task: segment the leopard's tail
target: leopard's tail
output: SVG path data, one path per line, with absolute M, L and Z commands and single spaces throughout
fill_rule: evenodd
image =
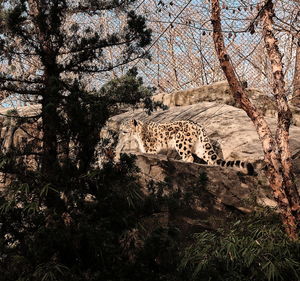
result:
M 250 175 L 254 175 L 255 173 L 255 172 L 254 168 L 252 164 L 248 162 L 244 162 L 239 160 L 227 161 L 224 160 L 219 158 L 215 162 L 218 166 L 225 167 L 231 167 L 239 170 L 246 174 Z

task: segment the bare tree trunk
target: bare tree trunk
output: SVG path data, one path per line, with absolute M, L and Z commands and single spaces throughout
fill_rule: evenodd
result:
M 282 56 L 280 53 L 276 39 L 273 32 L 273 19 L 274 13 L 272 0 L 268 0 L 262 13 L 263 31 L 263 35 L 268 56 L 271 63 L 273 76 L 273 92 L 277 103 L 278 113 L 278 119 L 276 135 L 276 140 L 280 159 L 282 166 L 282 171 L 284 179 L 286 192 L 291 205 L 292 210 L 299 224 L 300 221 L 300 200 L 296 185 L 295 184 L 294 175 L 292 170 L 291 153 L 289 143 L 289 129 L 292 118 L 292 114 L 288 104 L 284 86 L 285 86 L 282 61 Z
M 56 61 L 57 54 L 52 50 L 49 36 L 47 36 L 46 32 L 41 25 L 43 24 L 38 18 L 43 7 L 43 2 L 36 0 L 28 0 L 29 8 L 35 27 L 40 45 L 42 46 L 42 50 L 40 54 L 40 59 L 44 67 L 44 72 L 43 76 L 45 88 L 41 91 L 42 99 L 41 103 L 42 107 L 41 111 L 42 117 L 43 139 L 42 173 L 49 182 L 53 182 L 57 175 L 58 159 L 58 150 L 57 129 L 58 121 L 57 105 L 58 87 L 57 82 L 59 79 L 59 74 Z
M 297 239 L 297 220 L 292 209 L 289 195 L 286 191 L 286 183 L 287 179 L 282 171 L 283 169 L 281 161 L 281 151 L 280 154 L 278 144 L 285 146 L 284 149 L 289 149 L 288 143 L 285 143 L 286 139 L 286 135 L 277 142 L 272 134 L 268 124 L 263 116 L 256 108 L 248 98 L 246 93 L 238 80 L 233 67 L 230 61 L 230 58 L 225 47 L 224 40 L 221 27 L 220 8 L 219 0 L 212 0 L 212 12 L 213 38 L 217 54 L 222 68 L 227 79 L 236 101 L 247 114 L 254 124 L 262 145 L 264 153 L 264 160 L 267 165 L 266 175 L 273 191 L 274 197 L 277 202 L 281 217 L 287 233 L 292 239 Z M 283 114 L 285 108 L 280 99 L 280 102 L 282 107 L 279 115 Z M 291 117 L 288 115 L 279 118 L 284 122 L 288 122 L 285 118 Z M 281 133 L 283 124 L 279 124 L 279 128 Z M 287 162 L 292 160 L 284 158 Z
M 296 53 L 295 68 L 293 85 L 293 89 L 292 104 L 300 108 L 300 39 L 299 37 L 297 44 Z

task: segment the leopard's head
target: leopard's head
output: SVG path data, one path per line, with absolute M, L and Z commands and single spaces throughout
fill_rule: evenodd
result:
M 133 134 L 140 133 L 142 132 L 143 122 L 139 121 L 135 119 L 131 119 L 126 121 L 120 126 L 120 133 L 124 135 L 125 134 Z

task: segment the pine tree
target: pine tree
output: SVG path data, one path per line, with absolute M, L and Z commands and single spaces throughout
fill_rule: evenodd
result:
M 120 257 L 122 253 L 119 240 L 122 234 L 131 231 L 138 224 L 143 196 L 136 181 L 136 169 L 133 158 L 125 158 L 121 164 L 108 163 L 103 170 L 91 170 L 90 166 L 100 129 L 120 104 L 134 105 L 142 100 L 149 104 L 152 88 L 143 86 L 143 81 L 138 76 L 137 71 L 134 67 L 124 75 L 104 84 L 95 78 L 100 78 L 102 74 L 126 65 L 134 60 L 149 56 L 145 50 L 151 39 L 151 30 L 146 27 L 145 19 L 134 12 L 135 1 L 129 0 L 86 1 L 44 0 L 0 1 L 0 60 L 0 92 L 5 96 L 11 95 L 41 104 L 41 113 L 35 117 L 42 120 L 42 145 L 41 166 L 34 171 L 28 169 L 15 161 L 15 150 L 6 155 L 0 154 L 0 171 L 14 170 L 15 181 L 0 195 L 0 243 L 1 255 L 0 270 L 6 280 L 120 280 L 119 276 L 125 275 L 123 265 L 128 261 Z M 116 17 L 116 27 L 111 30 L 105 30 L 105 22 L 101 23 L 105 17 Z M 107 58 L 107 50 L 114 52 L 110 62 Z M 86 201 L 87 195 L 92 197 L 91 203 Z M 132 264 L 128 263 L 127 268 L 131 268 Z M 122 25 L 117 21 L 122 19 Z
M 101 86 L 92 79 L 96 75 L 105 73 L 147 55 L 145 48 L 151 41 L 151 30 L 146 27 L 145 19 L 134 12 L 134 1 L 122 0 L 95 1 L 39 0 L 9 0 L 0 2 L 2 19 L 0 23 L 0 57 L 2 64 L 0 79 L 0 91 L 6 95 L 16 95 L 21 99 L 27 98 L 41 104 L 43 143 L 41 164 L 42 174 L 50 182 L 58 178 L 60 169 L 58 149 L 61 144 L 69 145 L 71 136 L 83 139 L 83 134 L 87 134 L 87 131 L 79 133 L 77 127 L 91 120 L 90 111 L 98 109 L 97 124 L 86 124 L 89 129 L 94 125 L 94 132 L 105 122 L 109 115 L 109 107 L 118 101 L 106 95 L 96 93 Z M 116 27 L 111 31 L 104 30 L 103 18 L 107 15 L 111 17 L 116 16 Z M 114 55 L 111 61 L 104 55 L 108 50 L 113 51 Z M 80 159 L 80 167 L 87 167 L 89 159 Z M 118 19 L 124 19 L 124 24 L 118 24 Z M 97 23 L 97 28 L 91 25 Z M 80 124 L 75 124 L 76 119 Z

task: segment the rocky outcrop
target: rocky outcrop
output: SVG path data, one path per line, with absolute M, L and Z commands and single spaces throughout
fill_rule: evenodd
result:
M 176 160 L 171 160 L 164 156 L 160 155 L 148 155 L 137 153 L 137 159 L 136 163 L 141 171 L 141 183 L 145 186 L 152 180 L 159 182 L 167 181 L 168 187 L 163 192 L 167 194 L 172 191 L 180 191 L 183 193 L 188 190 L 190 186 L 197 184 L 204 189 L 214 197 L 218 203 L 221 203 L 226 206 L 230 206 L 242 212 L 249 212 L 255 206 L 255 202 L 276 205 L 270 195 L 269 188 L 266 184 L 266 182 L 262 182 L 259 176 L 247 176 L 228 168 L 222 168 L 215 166 L 211 166 L 185 162 Z M 201 183 L 200 175 L 205 175 L 205 182 Z
M 193 181 L 192 186 L 196 184 L 198 176 L 203 172 L 208 175 L 208 183 L 204 198 L 214 198 L 208 200 L 216 207 L 205 207 L 210 211 L 231 206 L 240 211 L 252 210 L 252 206 L 245 202 L 250 198 L 252 193 L 259 194 L 254 201 L 271 206 L 275 206 L 262 170 L 263 166 L 262 162 L 263 156 L 261 145 L 254 127 L 244 111 L 230 104 L 235 105 L 227 85 L 222 82 L 209 86 L 205 86 L 203 92 L 199 94 L 203 90 L 197 89 L 171 94 L 163 94 L 155 96 L 155 99 L 168 103 L 169 109 L 165 111 L 161 110 L 149 115 L 142 109 L 132 110 L 113 117 L 107 122 L 107 126 L 100 133 L 101 138 L 107 138 L 112 143 L 116 143 L 120 124 L 127 119 L 134 118 L 144 121 L 167 122 L 179 120 L 192 120 L 204 126 L 209 136 L 213 141 L 216 147 L 220 147 L 219 153 L 226 160 L 239 159 L 254 163 L 257 176 L 253 177 L 242 176 L 237 172 L 228 168 L 224 169 L 217 167 L 181 162 L 176 153 L 168 155 L 169 159 L 164 156 L 139 155 L 137 163 L 141 170 L 141 180 L 146 190 L 151 181 L 160 182 L 167 178 L 171 178 L 173 191 L 179 190 L 189 186 L 189 180 Z M 41 140 L 40 122 L 36 122 L 41 108 L 37 105 L 19 108 L 17 114 L 10 109 L 4 109 L 0 110 L 1 139 L 1 148 L 3 153 L 14 147 L 21 148 L 25 151 L 28 146 L 34 146 L 38 149 L 41 145 Z M 297 181 L 300 187 L 300 127 L 292 126 L 290 132 L 290 141 Z M 99 161 L 101 162 L 105 153 L 112 155 L 113 151 L 110 146 L 107 150 L 101 142 L 98 147 Z M 132 140 L 124 148 L 124 152 L 138 153 L 137 144 Z M 257 103 L 262 103 L 260 92 L 252 90 L 252 99 Z M 24 157 L 30 166 L 35 167 L 37 162 L 37 156 Z M 276 126 L 276 119 L 266 117 L 273 132 Z M 200 208 L 204 204 L 200 199 L 194 208 Z M 266 112 L 271 110 L 266 101 Z M 27 122 L 17 116 L 26 116 Z M 28 117 L 37 116 L 33 119 Z M 214 99 L 218 101 L 209 101 Z
M 221 103 L 222 104 L 226 104 L 234 106 L 235 105 L 235 101 L 229 87 L 227 82 L 222 81 L 213 84 L 187 90 L 183 90 L 170 93 L 160 93 L 154 96 L 154 101 L 159 101 L 169 107 L 190 105 L 205 101 Z
M 229 105 L 236 107 L 241 107 L 235 101 L 227 81 L 221 81 L 212 84 L 188 90 L 184 90 L 178 91 L 171 93 L 160 93 L 154 96 L 154 101 L 159 101 L 169 107 L 190 105 L 206 101 Z M 264 116 L 271 117 L 276 117 L 277 113 L 276 108 L 276 102 L 272 96 L 267 95 L 258 89 L 254 88 L 246 88 L 245 90 L 248 96 L 253 103 L 259 110 Z M 293 124 L 300 127 L 300 109 L 292 105 L 291 104 L 291 109 L 293 113 Z
M 110 120 L 107 129 L 117 132 L 119 123 L 124 119 L 135 116 L 139 119 L 146 121 L 157 121 L 161 122 L 179 120 L 193 120 L 205 126 L 212 139 L 219 141 L 222 145 L 225 158 L 234 157 L 245 157 L 251 161 L 262 158 L 262 151 L 252 124 L 244 112 L 238 109 L 232 96 L 227 82 L 222 81 L 213 84 L 190 90 L 176 92 L 169 94 L 161 93 L 154 96 L 154 101 L 160 101 L 167 105 L 171 110 L 158 112 L 149 116 L 143 113 L 143 110 L 132 111 L 116 116 Z M 9 146 L 20 147 L 22 142 L 33 142 L 34 139 L 38 139 L 40 134 L 35 132 L 40 129 L 36 122 L 40 113 L 40 105 L 31 105 L 17 108 L 17 115 L 21 117 L 26 117 L 25 120 L 14 116 L 16 108 L 6 108 L 0 109 L 1 143 L 1 152 L 9 151 Z M 257 89 L 247 89 L 248 92 L 254 103 L 268 116 L 274 116 L 274 104 L 271 98 L 267 97 Z M 295 150 L 298 144 L 297 137 L 298 137 L 293 126 L 291 132 L 292 139 L 291 141 L 292 149 Z M 295 113 L 294 118 L 297 125 L 300 121 L 300 113 L 299 109 L 292 107 L 292 109 Z M 275 119 L 269 118 L 271 127 L 275 127 Z M 101 136 L 112 136 L 103 130 Z M 255 143 L 254 148 L 251 144 Z
M 0 109 L 0 124 L 1 128 L 0 135 L 0 153 L 13 153 L 15 156 L 15 161 L 24 163 L 28 168 L 33 170 L 37 167 L 41 150 L 41 124 L 39 116 L 40 112 L 40 106 L 36 105 L 21 107 L 16 109 L 14 108 Z M 13 179 L 13 175 L 11 175 L 0 173 L 0 187 L 5 187 Z
M 210 230 L 218 228 L 225 223 L 228 218 L 241 213 L 245 214 L 251 212 L 259 205 L 275 207 L 276 203 L 273 199 L 270 189 L 260 176 L 247 176 L 230 169 L 184 162 L 175 160 L 170 160 L 166 157 L 161 155 L 146 155 L 138 153 L 136 163 L 140 170 L 140 181 L 144 188 L 145 195 L 155 196 L 160 197 L 167 205 L 166 209 L 160 211 L 155 216 L 150 218 L 149 228 L 153 230 L 153 225 L 175 225 L 185 232 L 189 233 L 206 229 Z
M 166 158 L 160 158 L 163 156 L 154 156 L 148 155 L 143 158 L 140 157 L 138 162 L 145 180 L 156 179 L 162 180 L 164 176 L 173 178 L 177 178 L 179 186 L 185 186 L 185 183 L 180 181 L 181 175 L 181 171 L 189 172 L 190 176 L 195 179 L 195 175 L 199 175 L 199 171 L 202 169 L 209 175 L 210 181 L 214 191 L 213 195 L 226 205 L 234 206 L 236 209 L 247 208 L 244 199 L 250 198 L 251 193 L 257 193 L 261 194 L 254 200 L 267 206 L 274 207 L 275 203 L 272 199 L 271 191 L 267 184 L 267 180 L 263 171 L 264 166 L 263 161 L 263 151 L 255 129 L 252 123 L 243 110 L 228 105 L 209 102 L 203 102 L 198 104 L 176 107 L 172 107 L 168 110 L 156 112 L 150 115 L 146 114 L 142 109 L 127 112 L 123 114 L 115 116 L 108 121 L 106 129 L 102 131 L 102 136 L 109 138 L 109 132 L 118 132 L 119 127 L 122 122 L 128 119 L 134 118 L 146 122 L 153 121 L 162 123 L 179 120 L 191 120 L 201 124 L 205 127 L 210 138 L 220 145 L 221 152 L 225 160 L 234 160 L 238 159 L 249 162 L 254 164 L 257 175 L 253 178 L 245 177 L 240 178 L 237 172 L 229 168 L 225 169 L 202 165 L 200 169 L 198 164 L 190 164 L 179 161 L 176 152 L 171 157 L 168 155 L 169 162 L 166 165 Z M 290 133 L 290 143 L 293 156 L 293 162 L 296 176 L 297 186 L 300 187 L 300 128 L 295 126 L 291 126 Z M 131 141 L 123 148 L 123 152 L 130 153 L 139 153 L 136 141 Z M 161 167 L 174 165 L 174 174 L 166 174 Z M 276 118 L 266 118 L 272 130 L 275 131 L 276 125 Z M 177 186 L 174 182 L 172 185 Z M 243 195 L 239 194 L 239 190 Z
M 7 152 L 14 148 L 18 148 L 20 151 L 25 149 L 24 145 L 32 143 L 37 141 L 41 139 L 40 116 L 40 105 L 32 105 L 30 106 L 20 107 L 16 109 L 14 108 L 0 109 L 0 125 L 1 129 L 0 133 L 1 145 L 1 152 Z
M 127 119 L 135 118 L 146 122 L 153 121 L 162 123 L 179 120 L 191 120 L 204 125 L 211 139 L 220 145 L 221 153 L 226 160 L 234 160 L 239 159 L 253 163 L 257 174 L 253 177 L 243 175 L 229 168 L 222 168 L 179 161 L 176 152 L 171 156 L 161 155 L 140 155 L 136 141 L 129 141 L 122 151 L 129 153 L 138 154 L 137 164 L 141 170 L 141 180 L 146 190 L 150 181 L 160 182 L 167 178 L 172 191 L 181 190 L 183 195 L 192 186 L 197 186 L 199 175 L 203 172 L 207 177 L 207 185 L 204 190 L 201 186 L 195 188 L 201 188 L 200 197 L 195 199 L 193 207 L 178 214 L 175 218 L 181 220 L 177 225 L 188 227 L 198 226 L 206 228 L 213 227 L 213 221 L 220 211 L 225 217 L 228 210 L 234 209 L 243 212 L 250 212 L 256 204 L 272 207 L 276 205 L 263 170 L 263 151 L 254 126 L 243 110 L 235 107 L 214 102 L 202 102 L 197 104 L 177 107 L 172 107 L 168 110 L 156 112 L 150 115 L 146 114 L 142 109 L 134 110 L 115 116 L 108 121 L 106 129 L 102 131 L 102 135 L 108 138 L 111 132 L 118 132 L 120 124 Z M 290 141 L 297 183 L 300 187 L 300 127 L 292 126 L 290 130 Z M 266 118 L 272 130 L 276 130 L 276 118 Z M 208 226 L 199 218 L 211 218 Z M 166 223 L 171 218 L 165 218 Z
M 188 90 L 184 90 L 171 93 L 160 93 L 154 96 L 154 101 L 159 101 L 168 106 L 169 107 L 190 105 L 206 101 L 211 102 L 215 102 L 219 104 L 225 104 L 237 107 L 239 106 L 234 99 L 231 91 L 227 81 L 221 81 L 212 84 Z M 273 98 L 267 96 L 258 89 L 250 88 L 246 88 L 246 93 L 247 91 L 249 97 L 253 102 L 265 116 L 274 116 L 276 113 L 276 109 L 275 102 Z
M 142 109 L 131 111 L 115 116 L 109 120 L 105 131 L 101 132 L 103 137 L 110 130 L 117 132 L 121 123 L 125 120 L 133 118 L 146 122 L 152 121 L 161 123 L 179 120 L 191 120 L 204 126 L 210 138 L 216 141 L 220 144 L 223 153 L 223 157 L 227 160 L 240 159 L 252 162 L 256 162 L 263 159 L 263 151 L 255 129 L 251 121 L 244 111 L 235 107 L 223 104 L 219 104 L 214 102 L 203 102 L 198 104 L 176 107 L 172 107 L 168 110 L 156 112 L 148 116 Z M 293 154 L 297 154 L 300 149 L 300 128 L 291 125 L 290 134 L 290 143 Z M 134 141 L 127 145 L 124 151 L 136 151 L 137 147 Z M 266 118 L 271 128 L 274 132 L 276 125 L 276 118 Z

